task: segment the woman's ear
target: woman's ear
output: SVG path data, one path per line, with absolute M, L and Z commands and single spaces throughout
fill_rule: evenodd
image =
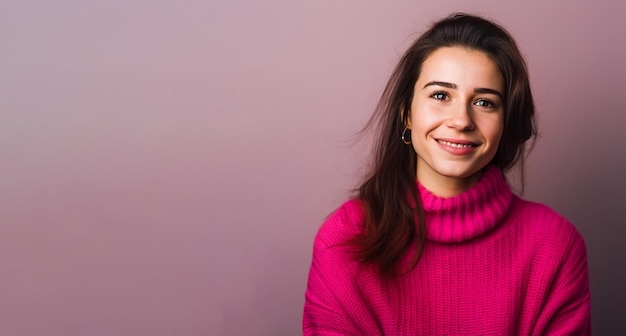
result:
M 404 110 L 405 118 L 404 116 L 405 122 L 405 126 L 410 130 L 412 128 L 411 123 L 411 115 L 410 110 Z

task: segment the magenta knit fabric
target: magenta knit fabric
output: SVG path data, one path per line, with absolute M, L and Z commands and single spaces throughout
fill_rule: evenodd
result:
M 382 281 L 374 267 L 361 265 L 354 261 L 342 243 L 362 229 L 362 208 L 359 200 L 348 201 L 330 216 L 318 231 L 315 241 L 304 310 L 303 330 L 306 335 L 590 335 L 590 297 L 585 244 L 581 236 L 568 221 L 544 205 L 525 201 L 513 194 L 497 168 L 489 166 L 478 183 L 465 193 L 451 198 L 438 198 L 418 184 L 426 215 L 427 239 L 423 255 L 417 267 L 406 275 L 393 280 Z

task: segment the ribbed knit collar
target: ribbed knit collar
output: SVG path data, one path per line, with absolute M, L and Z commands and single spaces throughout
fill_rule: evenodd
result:
M 460 242 L 475 238 L 491 230 L 501 221 L 508 211 L 512 198 L 512 191 L 506 182 L 500 169 L 494 166 L 488 166 L 484 171 L 479 181 L 468 190 L 456 196 L 448 198 L 439 197 L 433 194 L 418 182 L 418 187 L 425 213 L 427 238 L 432 241 L 450 243 Z

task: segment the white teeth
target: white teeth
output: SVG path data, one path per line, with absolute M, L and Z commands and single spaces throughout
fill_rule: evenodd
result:
M 445 145 L 456 148 L 464 148 L 473 147 L 473 145 L 469 144 L 462 144 L 454 143 L 442 140 L 439 140 L 437 141 Z

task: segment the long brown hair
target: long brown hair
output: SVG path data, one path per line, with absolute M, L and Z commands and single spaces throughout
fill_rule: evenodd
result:
M 435 23 L 410 46 L 395 68 L 383 92 L 376 109 L 365 129 L 374 129 L 376 133 L 370 170 L 357 191 L 356 197 L 362 201 L 364 206 L 364 231 L 347 243 L 355 247 L 357 260 L 364 264 L 376 264 L 382 276 L 394 276 L 412 270 L 417 264 L 422 253 L 426 238 L 424 211 L 416 186 L 416 173 L 417 155 L 412 146 L 403 143 L 401 136 L 406 124 L 413 96 L 414 86 L 420 74 L 422 64 L 433 51 L 441 47 L 461 47 L 486 53 L 499 67 L 505 81 L 504 104 L 505 117 L 503 134 L 497 152 L 491 162 L 505 172 L 518 164 L 523 168 L 527 140 L 537 135 L 534 114 L 534 106 L 525 62 L 515 42 L 508 32 L 494 22 L 472 15 L 457 13 Z M 401 260 L 410 253 L 411 259 L 408 269 L 400 269 Z

